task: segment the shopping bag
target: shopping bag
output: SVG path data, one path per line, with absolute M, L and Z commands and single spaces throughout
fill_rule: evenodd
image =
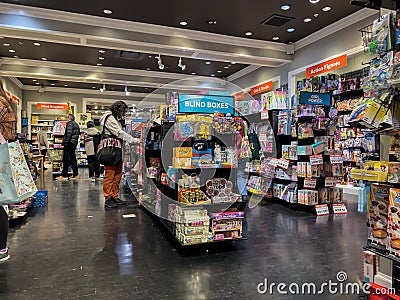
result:
M 18 141 L 9 143 L 0 144 L 0 205 L 4 205 L 18 203 L 36 194 L 37 188 L 35 184 Z
M 96 157 L 99 163 L 105 166 L 113 166 L 118 165 L 122 163 L 122 140 L 113 135 L 109 135 L 105 134 L 106 125 L 107 119 L 112 115 L 108 115 L 105 119 L 100 141 L 96 155 Z

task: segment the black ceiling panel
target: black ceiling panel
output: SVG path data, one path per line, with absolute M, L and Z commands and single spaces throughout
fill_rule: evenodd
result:
M 245 32 L 249 31 L 253 32 L 252 38 L 270 41 L 273 36 L 279 36 L 281 42 L 286 43 L 290 41 L 295 42 L 362 8 L 350 5 L 350 0 L 322 0 L 315 4 L 306 0 L 296 1 L 278 0 L 270 1 L 262 0 L 242 1 L 220 0 L 187 1 L 175 0 L 151 1 L 136 1 L 116 0 L 112 1 L 100 0 L 71 0 L 67 1 L 45 0 L 40 1 L 28 0 L 7 0 L 2 2 L 46 8 L 91 15 L 167 26 L 184 28 L 233 36 L 245 37 Z M 272 14 L 277 14 L 295 18 L 288 22 L 278 30 L 273 26 L 264 26 L 260 23 Z M 285 4 L 290 4 L 290 10 L 283 11 L 279 8 Z M 331 6 L 332 10 L 328 12 L 321 11 L 324 6 Z M 104 9 L 112 10 L 112 15 L 102 13 Z M 304 23 L 303 18 L 312 18 L 311 23 Z M 289 27 L 294 27 L 295 31 L 290 33 L 285 30 Z M 180 26 L 180 21 L 188 21 L 187 26 Z M 216 24 L 209 24 L 209 20 L 215 20 Z M 318 18 L 313 16 L 319 14 Z

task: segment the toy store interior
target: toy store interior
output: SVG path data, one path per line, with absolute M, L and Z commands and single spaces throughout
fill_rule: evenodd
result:
M 0 0 L 0 134 L 7 140 L 1 144 L 0 208 L 4 208 L 9 222 L 0 222 L 0 296 L 5 299 L 135 298 L 142 299 L 260 299 L 264 297 L 308 299 L 312 297 L 348 299 L 400 299 L 400 3 L 396 1 L 305 0 L 300 3 L 280 0 L 273 4 L 258 0 L 250 14 L 249 4 L 206 3 L 190 5 L 171 0 L 158 7 L 146 2 L 136 7 L 123 1 L 95 5 L 66 3 Z M 112 133 L 104 123 L 107 115 L 113 115 Z M 104 153 L 109 150 L 113 163 L 104 160 Z M 164 14 L 175 9 L 180 13 Z

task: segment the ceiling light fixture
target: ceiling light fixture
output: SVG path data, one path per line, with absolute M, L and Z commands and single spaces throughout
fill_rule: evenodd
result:
M 186 21 L 180 21 L 180 23 L 178 23 L 182 26 L 184 26 L 188 25 L 188 22 Z
M 45 61 L 49 60 L 45 57 L 42 57 L 41 60 Z
M 218 70 L 217 73 L 222 73 L 222 71 L 220 70 Z
M 165 66 L 162 62 L 161 56 L 160 54 L 156 57 L 159 69 L 162 70 L 166 67 Z
M 128 86 L 125 86 L 125 95 L 128 96 L 132 93 L 128 90 Z
M 11 53 L 15 53 L 16 51 L 13 49 L 9 49 L 10 54 Z
M 280 10 L 286 11 L 290 9 L 292 7 L 290 5 L 286 4 L 284 6 L 283 4 L 280 8 L 282 9 Z
M 102 64 L 101 63 L 97 63 L 97 66 L 102 66 Z
M 108 15 L 112 14 L 112 10 L 106 9 L 105 10 L 104 8 L 103 13 Z
M 19 56 L 15 55 L 14 54 L 13 58 L 19 59 Z
M 212 63 L 210 61 L 206 61 L 205 64 L 210 65 Z
M 96 89 L 96 87 L 94 86 L 92 86 L 92 89 Z
M 68 87 L 67 83 L 66 85 L 65 83 L 64 87 Z
M 41 83 L 37 82 L 34 84 L 38 85 Z
M 99 57 L 99 60 L 104 60 L 106 58 L 102 57 Z
M 317 13 L 315 13 L 314 16 L 316 18 L 320 15 Z
M 56 83 L 51 83 L 51 86 L 54 86 L 55 84 Z
M 104 86 L 100 88 L 100 92 L 102 93 L 106 91 L 106 87 L 104 83 L 103 85 Z
M 310 3 L 315 4 L 319 2 L 321 0 L 309 0 Z
M 331 10 L 333 8 L 329 6 L 326 6 L 321 9 L 323 12 L 327 12 Z
M 8 43 L 3 43 L 3 46 L 8 47 L 11 45 Z
M 215 20 L 209 20 L 206 22 L 210 25 L 216 25 L 217 21 Z
M 212 77 L 214 77 L 217 76 L 213 73 L 209 75 Z
M 179 59 L 178 66 L 183 72 L 186 68 L 186 65 L 182 64 L 182 58 L 181 57 Z
M 290 33 L 295 31 L 295 28 L 288 28 L 287 31 L 288 32 Z
M 229 69 L 229 66 L 224 66 L 225 69 Z
M 192 72 L 191 75 L 196 75 L 196 73 L 194 72 Z
M 31 81 L 35 82 L 38 80 L 34 79 Z
M 246 37 L 247 36 L 249 36 L 253 35 L 253 33 L 249 31 L 245 32 Z
M 232 65 L 235 65 L 237 63 L 235 62 L 231 62 Z
M 307 18 L 303 19 L 304 24 L 305 23 L 308 23 L 312 21 L 312 19 L 310 18 Z
M 34 42 L 33 45 L 38 47 L 42 45 L 41 44 L 37 42 Z
M 106 51 L 102 49 L 101 48 L 98 52 L 102 54 L 104 54 Z
M 275 36 L 271 39 L 275 41 L 276 41 L 280 39 L 278 36 Z

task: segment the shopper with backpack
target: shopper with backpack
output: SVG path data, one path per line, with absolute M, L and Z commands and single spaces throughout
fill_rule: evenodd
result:
M 89 176 L 94 183 L 96 178 L 99 178 L 100 174 L 100 165 L 97 159 L 96 154 L 100 140 L 100 133 L 94 126 L 94 121 L 87 121 L 87 129 L 85 130 L 84 139 L 85 148 L 89 169 Z

